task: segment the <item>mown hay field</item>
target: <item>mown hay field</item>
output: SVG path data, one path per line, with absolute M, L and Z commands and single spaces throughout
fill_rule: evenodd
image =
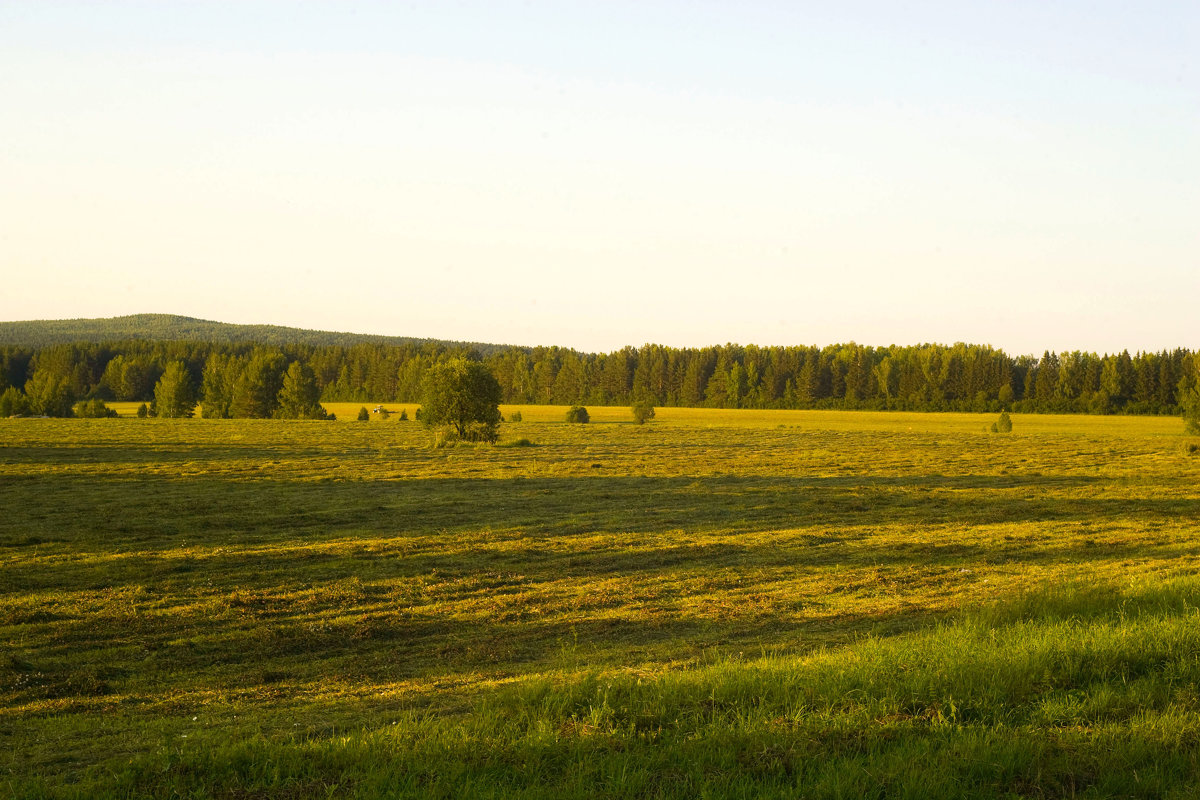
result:
M 333 404 L 338 422 L 133 419 L 133 403 L 117 420 L 0 419 L 0 792 L 19 797 L 1013 797 L 1190 797 L 1200 790 L 1200 455 L 1175 418 L 1015 416 L 1013 434 L 988 434 L 993 415 L 662 409 L 650 425 L 631 425 L 628 409 L 591 408 L 590 425 L 565 425 L 563 407 L 520 407 L 522 422 L 504 424 L 499 446 L 432 447 L 430 431 L 397 415 L 353 423 L 360 404 Z

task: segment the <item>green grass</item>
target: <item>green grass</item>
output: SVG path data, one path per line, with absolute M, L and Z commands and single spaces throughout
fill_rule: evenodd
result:
M 356 422 L 336 406 L 339 422 L 180 420 L 0 420 L 0 788 L 17 797 L 623 796 L 628 797 L 1187 797 L 1200 790 L 1199 457 L 1188 453 L 1178 419 L 1015 416 L 1012 435 L 988 435 L 992 415 L 660 410 L 653 424 L 635 426 L 627 408 L 590 408 L 592 424 L 565 425 L 562 407 L 522 407 L 523 422 L 502 426 L 502 442 L 535 446 L 432 448 L 432 435 L 415 422 Z

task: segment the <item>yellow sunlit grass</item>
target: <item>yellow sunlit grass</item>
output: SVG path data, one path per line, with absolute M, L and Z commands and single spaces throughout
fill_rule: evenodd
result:
M 627 408 L 593 407 L 589 425 L 565 424 L 565 407 L 506 407 L 501 444 L 527 438 L 532 446 L 434 446 L 434 434 L 413 420 L 414 405 L 388 404 L 390 419 L 354 422 L 360 404 L 330 404 L 338 422 L 131 419 L 99 420 L 0 419 L 0 635 L 3 639 L 0 727 L 10 742 L 0 766 L 28 794 L 168 792 L 185 773 L 168 766 L 172 751 L 230 796 L 240 786 L 274 787 L 267 778 L 205 764 L 202 754 L 253 740 L 259 758 L 288 760 L 302 747 L 346 744 L 375 752 L 386 734 L 437 752 L 454 736 L 481 736 L 472 747 L 505 749 L 528 734 L 467 733 L 462 719 L 509 725 L 505 691 L 536 692 L 548 680 L 561 701 L 585 693 L 576 712 L 543 711 L 557 730 L 602 731 L 641 752 L 597 698 L 596 679 L 639 693 L 639 681 L 660 681 L 663 706 L 693 681 L 730 681 L 724 659 L 769 659 L 753 669 L 817 669 L 828 653 L 857 652 L 865 637 L 898 642 L 992 605 L 1081 583 L 1118 592 L 1190 579 L 1200 552 L 1200 458 L 1186 450 L 1178 418 L 1015 416 L 1012 435 L 989 434 L 991 415 L 660 409 L 653 423 L 635 426 Z M 689 736 L 732 736 L 735 727 L 689 729 Z M 370 767 L 355 791 L 364 797 L 379 773 Z

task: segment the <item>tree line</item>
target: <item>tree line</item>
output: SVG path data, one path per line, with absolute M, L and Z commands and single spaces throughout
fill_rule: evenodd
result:
M 1186 349 L 1100 355 L 1077 351 L 1013 357 L 991 346 L 966 344 L 871 347 L 853 343 L 825 346 L 760 347 L 729 344 L 702 348 L 675 348 L 651 344 L 604 353 L 586 353 L 559 347 L 497 347 L 483 350 L 441 342 L 375 343 L 326 346 L 131 340 L 122 342 L 61 344 L 39 347 L 0 346 L 0 391 L 10 404 L 23 402 L 30 412 L 65 416 L 75 402 L 87 399 L 149 401 L 172 397 L 173 408 L 201 402 L 204 416 L 232 417 L 315 416 L 318 401 L 418 401 L 425 372 L 451 355 L 483 362 L 498 380 L 503 403 L 627 405 L 640 400 L 659 406 L 702 406 L 723 408 L 854 409 L 933 411 L 1177 414 L 1192 391 L 1200 391 L 1200 356 Z

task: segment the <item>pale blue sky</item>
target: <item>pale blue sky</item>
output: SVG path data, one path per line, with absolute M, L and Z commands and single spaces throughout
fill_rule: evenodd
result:
M 1195 310 L 1200 284 L 1200 4 L 1189 2 L 783 2 L 107 3 L 0 3 L 0 319 L 87 317 L 149 312 L 377 333 L 609 350 L 650 341 L 683 346 L 733 342 L 771 344 L 982 342 L 1014 352 L 1200 347 Z

